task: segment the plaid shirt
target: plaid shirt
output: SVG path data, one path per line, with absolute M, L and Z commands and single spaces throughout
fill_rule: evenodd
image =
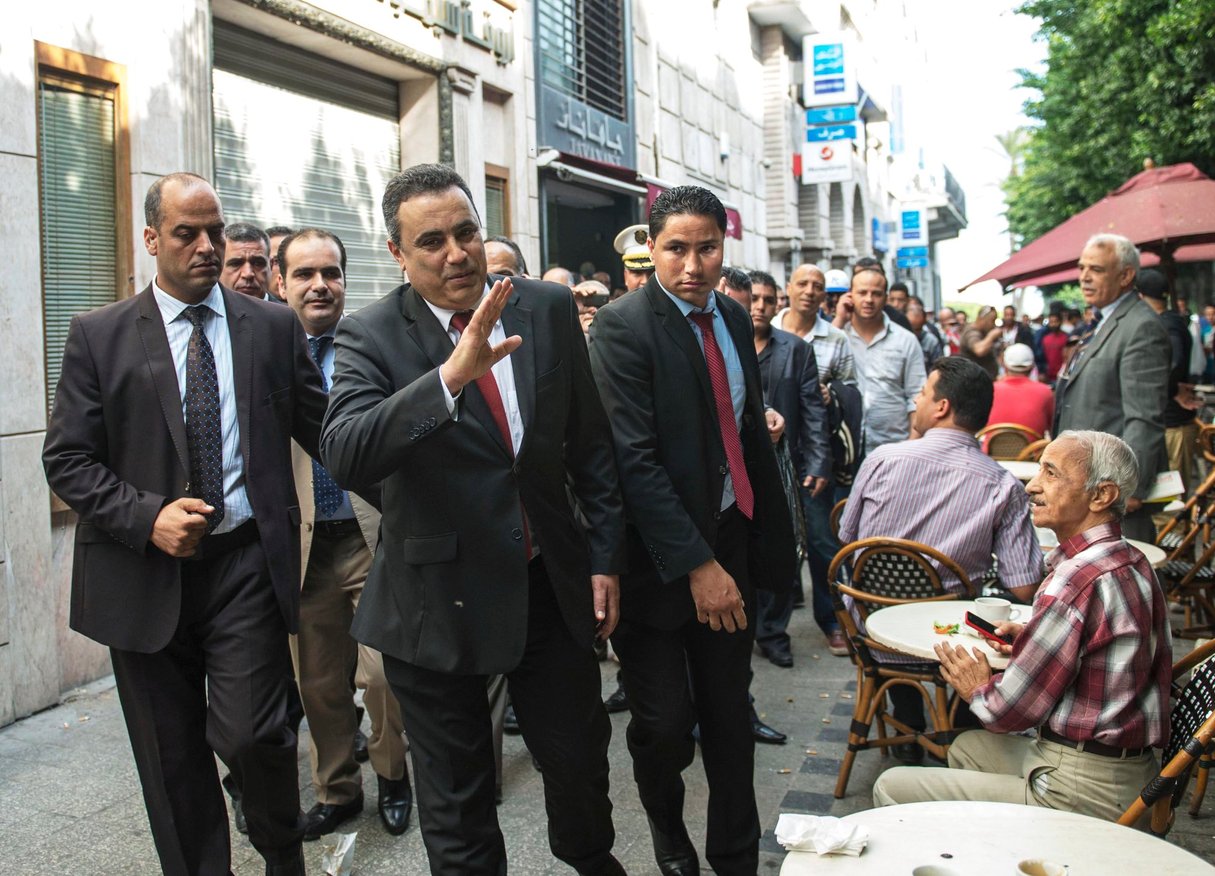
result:
M 993 732 L 1013 732 L 1045 724 L 1053 731 L 1073 741 L 1096 741 L 1116 748 L 1161 747 L 1166 741 L 1169 687 L 1171 678 L 1171 638 L 1164 595 L 1146 558 L 1122 539 L 1119 523 L 1098 525 L 1063 542 L 1047 559 L 1049 574 L 1035 597 L 1034 614 L 1016 640 L 1009 667 L 977 690 L 970 709 Z

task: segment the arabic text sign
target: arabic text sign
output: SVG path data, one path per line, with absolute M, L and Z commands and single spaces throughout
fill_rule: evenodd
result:
M 855 69 L 852 57 L 855 51 L 849 37 L 842 33 L 823 33 L 804 37 L 803 50 L 805 76 L 803 104 L 810 108 L 814 107 L 855 103 L 857 93 Z
M 897 267 L 902 269 L 921 268 L 929 267 L 929 259 L 926 257 L 899 257 L 896 259 Z
M 635 138 L 632 126 L 542 83 L 538 105 L 537 125 L 540 142 L 565 153 L 612 165 L 630 168 L 634 166 Z
M 807 128 L 807 142 L 812 143 L 842 140 L 852 141 L 857 139 L 857 129 L 855 125 L 845 124 L 847 125 L 834 125 Z
M 837 106 L 829 106 L 806 110 L 806 125 L 824 125 L 837 124 L 856 121 L 857 117 L 857 108 L 852 105 L 841 105 Z
M 900 235 L 899 242 L 900 246 L 925 245 L 928 241 L 928 228 L 924 210 L 919 208 L 911 208 L 900 211 Z

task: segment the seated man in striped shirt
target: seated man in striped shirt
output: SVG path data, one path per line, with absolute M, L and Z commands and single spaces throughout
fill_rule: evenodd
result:
M 1033 617 L 1024 625 L 1008 622 L 998 625 L 999 633 L 1014 636 L 1010 662 L 1002 674 L 994 675 L 984 655 L 938 645 L 943 673 L 985 727 L 960 735 L 949 751 L 949 769 L 891 769 L 880 776 L 873 792 L 877 806 L 939 799 L 1009 802 L 1066 810 L 1105 819 L 1117 819 L 1159 768 L 1153 748 L 1165 744 L 1172 655 L 1165 597 L 1145 556 L 1122 539 L 1120 521 L 1137 483 L 1138 468 L 1132 448 L 1116 436 L 1092 431 L 1067 431 L 1043 452 L 1040 472 L 1028 486 L 1035 524 L 1055 531 L 1060 545 L 1048 558 L 1049 573 L 1035 599 Z M 1037 739 L 1012 734 L 1037 727 Z
M 917 397 L 911 419 L 912 439 L 883 445 L 869 454 L 858 473 L 840 525 L 841 543 L 872 537 L 906 538 L 933 547 L 953 559 L 977 587 L 991 573 L 994 555 L 1000 582 L 1020 602 L 1030 602 L 1043 575 L 1043 557 L 1030 521 L 1028 495 L 1019 480 L 981 451 L 973 434 L 987 424 L 993 398 L 993 381 L 981 367 L 962 357 L 946 357 L 937 362 Z M 895 718 L 920 731 L 926 726 L 921 697 L 915 689 L 899 685 L 889 691 Z M 909 762 L 919 761 L 924 753 L 918 744 L 911 743 L 891 747 L 896 758 Z M 962 592 L 961 581 L 942 568 L 942 583 L 949 591 Z M 922 662 L 908 657 L 906 661 L 879 655 L 886 662 Z

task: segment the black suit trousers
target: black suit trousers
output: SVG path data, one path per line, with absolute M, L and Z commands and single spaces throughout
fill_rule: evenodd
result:
M 287 633 L 259 541 L 206 560 L 182 563 L 182 606 L 177 630 L 164 649 L 150 654 L 111 648 L 113 667 L 162 871 L 169 876 L 210 876 L 230 873 L 228 815 L 213 756 L 218 755 L 231 771 L 242 801 L 252 843 L 267 861 L 268 873 L 304 874 L 297 760 L 297 740 L 288 718 L 289 688 L 293 685 Z
M 751 651 L 754 639 L 755 590 L 748 573 L 749 522 L 735 509 L 729 510 L 718 530 L 713 555 L 737 584 L 747 609 L 748 630 L 734 632 L 714 631 L 693 616 L 675 631 L 653 628 L 635 618 L 618 626 L 611 639 L 622 665 L 621 675 L 632 713 L 626 734 L 641 802 L 657 829 L 677 835 L 683 822 L 684 785 L 681 773 L 693 762 L 695 745 L 690 731 L 699 722 L 702 756 L 709 788 L 705 855 L 716 873 L 755 876 L 758 863 L 759 824 L 753 787 L 754 751 L 748 696 Z M 688 587 L 687 578 L 655 586 Z
M 563 619 L 541 556 L 529 564 L 528 625 L 524 656 L 516 668 L 506 674 L 520 729 L 528 749 L 539 763 L 543 778 L 552 854 L 580 872 L 596 872 L 609 862 L 613 840 L 607 754 L 612 729 L 600 698 L 600 674 L 590 641 L 575 643 Z M 420 822 L 433 876 L 495 876 L 506 873 L 506 854 L 495 808 L 495 767 L 489 702 L 486 695 L 487 676 L 451 674 L 425 669 L 384 654 L 385 674 L 401 704 L 413 761 Z

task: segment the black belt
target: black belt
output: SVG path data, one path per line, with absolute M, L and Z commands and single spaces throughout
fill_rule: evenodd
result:
M 220 534 L 212 534 L 204 537 L 198 546 L 194 555 L 184 559 L 188 561 L 203 561 L 251 544 L 259 540 L 259 533 L 255 519 L 250 519 L 233 530 Z
M 1105 757 L 1120 759 L 1139 757 L 1151 751 L 1151 746 L 1129 749 L 1112 747 L 1092 740 L 1079 742 L 1068 739 L 1044 726 L 1039 729 L 1039 736 L 1046 740 L 1072 749 Z
M 349 518 L 337 520 L 318 520 L 313 523 L 314 534 L 329 537 L 344 537 L 356 533 L 361 535 L 361 531 L 356 518 Z

